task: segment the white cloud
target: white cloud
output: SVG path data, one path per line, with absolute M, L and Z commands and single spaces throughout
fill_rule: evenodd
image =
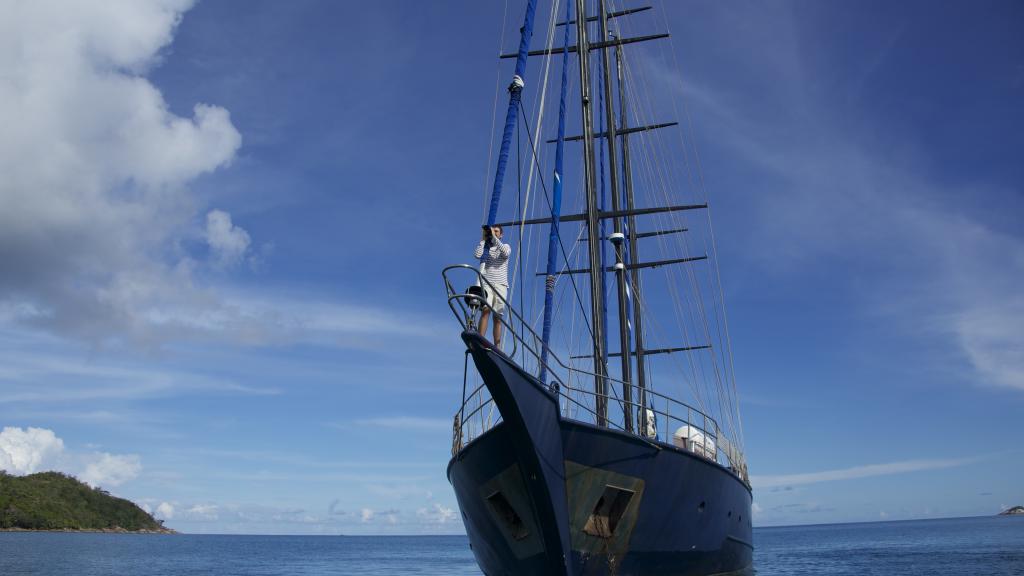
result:
M 54 434 L 52 430 L 37 428 L 28 428 L 4 427 L 0 435 L 0 469 L 16 475 L 30 474 L 54 465 L 64 450 L 63 441 Z
M 428 523 L 437 524 L 443 524 L 452 520 L 456 517 L 455 511 L 451 508 L 443 506 L 439 503 L 435 503 L 430 507 L 419 508 L 416 513 L 417 517 Z
M 219 517 L 219 506 L 212 504 L 195 504 L 184 511 L 182 518 L 195 521 L 216 521 Z
M 1024 331 L 1021 326 L 1024 322 L 1024 299 L 1018 299 L 993 305 L 977 304 L 961 311 L 951 322 L 960 344 L 971 364 L 986 381 L 1000 385 L 1024 389 Z
M 211 340 L 263 345 L 303 341 L 335 346 L 375 346 L 366 336 L 421 335 L 427 331 L 407 315 L 297 296 L 279 295 L 225 294 L 221 289 L 200 283 L 196 271 L 205 266 L 226 269 L 244 260 L 254 263 L 262 256 L 252 253 L 252 238 L 222 210 L 210 210 L 201 218 L 203 208 L 186 187 L 197 177 L 230 164 L 242 141 L 225 108 L 197 103 L 188 117 L 175 114 L 145 74 L 172 40 L 175 28 L 192 4 L 191 0 L 114 0 L 97 4 L 40 0 L 4 4 L 0 35 L 0 161 L 0 324 L 26 325 L 93 343 L 156 346 L 168 340 Z M 203 239 L 209 247 L 207 259 L 189 252 L 192 239 Z
M 94 487 L 114 487 L 136 478 L 143 469 L 138 455 L 118 455 L 102 452 L 75 453 L 65 450 L 64 442 L 51 429 L 6 427 L 0 433 L 0 469 L 15 475 L 23 475 L 43 471 L 59 471 L 75 476 Z
M 251 241 L 249 234 L 243 229 L 233 224 L 229 213 L 219 210 L 211 210 L 206 217 L 206 225 L 205 238 L 212 252 L 221 266 L 228 267 L 237 264 L 244 256 L 250 245 Z
M 174 506 L 170 503 L 166 502 L 161 502 L 157 507 L 155 513 L 156 517 L 167 520 L 174 518 L 175 514 L 175 510 Z
M 350 514 L 340 509 L 340 501 L 334 499 L 323 513 L 314 513 L 302 508 L 280 507 L 273 504 L 262 504 L 219 502 L 163 502 L 155 506 L 155 516 L 167 520 L 172 527 L 187 530 L 200 530 L 205 533 L 228 533 L 335 534 L 339 532 L 352 534 L 371 533 L 412 534 L 460 533 L 462 528 L 456 508 L 430 502 L 422 507 L 409 509 L 363 507 Z M 144 504 L 154 506 L 158 500 L 146 500 Z
M 31 2 L 4 2 L 0 28 L 0 116 L 0 205 L 0 300 L 8 316 L 64 334 L 103 339 L 115 333 L 141 339 L 151 335 L 149 316 L 160 309 L 208 308 L 211 295 L 193 286 L 191 271 L 196 264 L 177 246 L 194 225 L 195 207 L 184 185 L 197 177 L 229 163 L 242 142 L 225 109 L 197 103 L 188 118 L 171 113 L 159 90 L 144 77 L 147 68 L 156 62 L 192 0 L 113 0 L 97 4 L 40 0 Z
M 781 486 L 803 485 L 824 482 L 854 479 L 956 467 L 966 465 L 974 460 L 968 459 L 920 459 L 880 464 L 864 465 L 841 469 L 816 472 L 781 475 L 751 476 L 751 483 L 759 489 Z
M 120 485 L 137 477 L 142 468 L 139 456 L 135 455 L 114 455 L 107 453 L 98 453 L 93 455 L 78 478 L 92 486 L 115 487 Z

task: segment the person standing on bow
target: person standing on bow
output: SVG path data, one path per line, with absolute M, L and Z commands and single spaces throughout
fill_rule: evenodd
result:
M 489 318 L 492 312 L 495 316 L 492 331 L 494 344 L 499 350 L 501 346 L 502 326 L 501 318 L 504 312 L 508 291 L 508 263 L 511 253 L 510 245 L 502 242 L 503 232 L 501 226 L 483 226 L 482 239 L 476 248 L 474 254 L 481 262 L 481 271 L 487 282 L 481 283 L 486 293 L 486 304 L 483 308 L 479 325 L 480 334 L 485 336 Z

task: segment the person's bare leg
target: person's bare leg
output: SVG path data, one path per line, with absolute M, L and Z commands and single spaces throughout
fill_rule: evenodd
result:
M 485 307 L 481 312 L 479 327 L 479 332 L 482 336 L 486 336 L 487 330 L 488 321 L 490 314 L 490 309 Z
M 502 327 L 502 323 L 499 316 L 496 316 L 493 326 L 493 341 L 495 345 L 498 349 L 501 349 Z

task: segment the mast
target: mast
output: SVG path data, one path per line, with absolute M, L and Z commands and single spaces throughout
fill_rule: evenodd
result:
M 551 223 L 549 235 L 548 255 L 546 272 L 544 310 L 542 334 L 542 343 L 540 380 L 542 384 L 546 383 L 547 371 L 547 362 L 553 312 L 553 300 L 556 281 L 556 259 L 559 248 L 559 223 L 563 188 L 562 179 L 564 160 L 566 100 L 568 81 L 568 61 L 569 27 L 565 26 L 564 32 L 561 89 L 559 105 L 558 128 L 551 214 Z M 571 19 L 571 4 L 566 1 L 566 21 Z
M 576 0 L 576 24 L 580 82 L 583 135 L 584 169 L 584 185 L 586 197 L 586 217 L 588 232 L 588 246 L 594 361 L 597 425 L 601 427 L 607 426 L 607 374 L 606 353 L 603 342 L 605 329 L 601 303 L 601 288 L 603 280 L 603 272 L 600 260 L 600 247 L 599 218 L 595 183 L 596 179 L 593 128 L 593 111 L 591 106 L 589 68 L 589 56 L 590 46 L 587 36 L 587 24 L 585 0 Z
M 536 6 L 536 0 L 529 0 L 522 29 L 514 76 L 509 88 L 510 95 L 493 187 L 490 200 L 486 226 L 493 226 L 495 222 L 499 205 L 512 137 L 517 121 L 522 89 L 524 85 L 522 78 L 524 74 L 533 30 L 533 22 Z M 482 259 L 486 256 L 487 250 L 485 249 Z
M 615 274 L 617 290 L 619 336 L 622 355 L 621 368 L 622 391 L 624 419 L 624 427 L 627 432 L 633 431 L 632 420 L 631 359 L 629 354 L 631 347 L 629 331 L 627 285 L 623 248 L 625 238 L 622 232 L 622 218 L 614 218 L 612 239 L 615 255 Z M 607 129 L 606 139 L 610 160 L 609 169 L 610 173 L 612 204 L 613 211 L 620 210 L 620 199 L 616 149 L 616 122 L 610 74 L 610 59 L 608 47 L 601 49 L 605 112 Z M 609 40 L 607 22 L 608 18 L 605 0 L 599 0 L 601 41 L 606 44 Z
M 633 185 L 629 152 L 628 121 L 621 45 L 616 45 L 616 62 L 621 122 L 623 128 L 622 141 L 622 155 L 624 190 L 626 199 L 627 221 L 628 249 L 629 261 L 632 265 L 638 262 L 637 247 L 637 234 L 635 225 Z M 646 434 L 647 424 L 647 409 L 643 328 L 643 317 L 640 305 L 643 301 L 641 296 L 640 271 L 638 267 L 631 267 L 630 280 L 634 297 L 633 306 L 633 333 L 635 341 L 635 352 L 637 367 L 636 380 L 639 391 L 638 427 L 642 434 Z

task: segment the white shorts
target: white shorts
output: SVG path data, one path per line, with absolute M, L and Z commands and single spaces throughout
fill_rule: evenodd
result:
M 486 302 L 488 307 L 497 315 L 502 315 L 505 309 L 505 300 L 507 297 L 508 287 L 504 285 L 495 285 L 493 286 L 485 284 L 483 288 L 487 294 Z

